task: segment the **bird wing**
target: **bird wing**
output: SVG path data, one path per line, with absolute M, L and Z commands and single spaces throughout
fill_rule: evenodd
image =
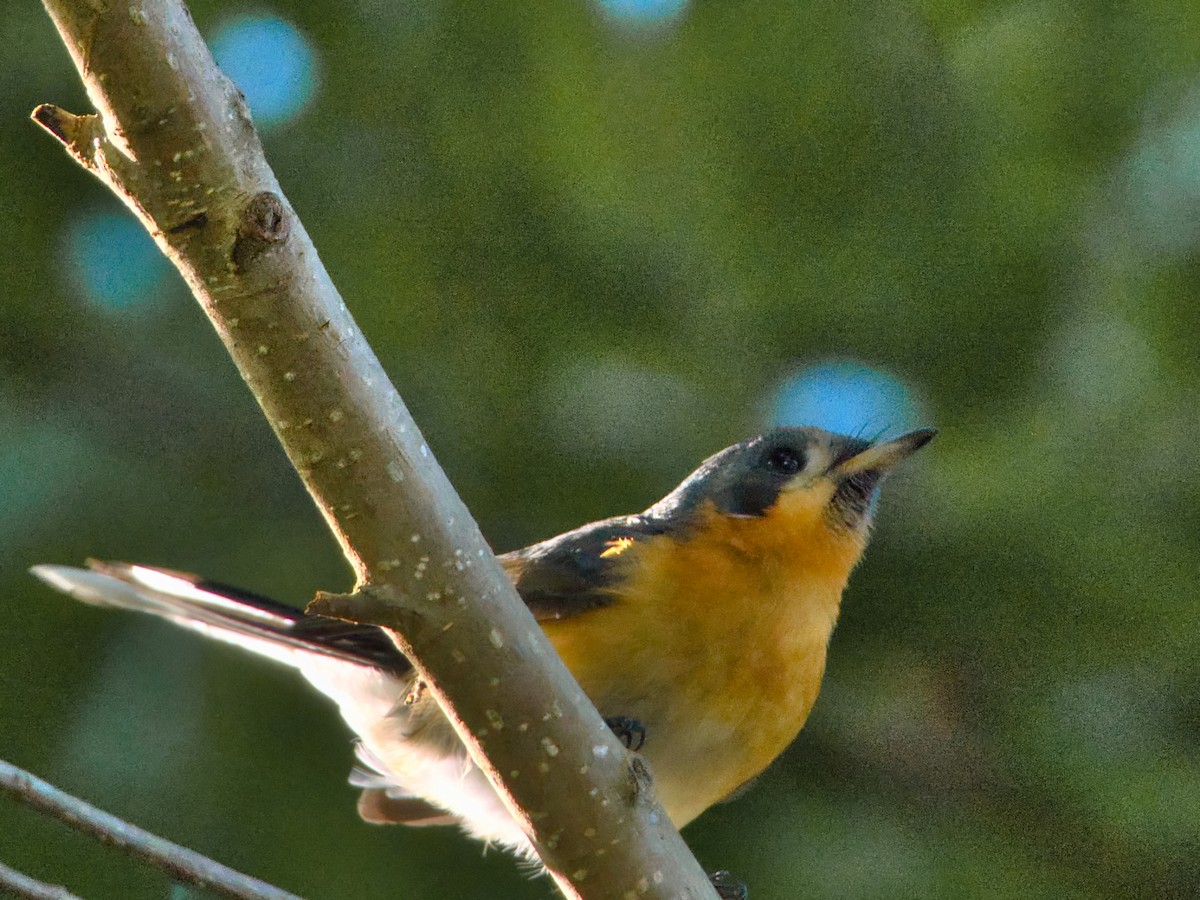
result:
M 145 612 L 298 668 L 314 655 L 399 674 L 411 671 L 411 666 L 382 629 L 303 612 L 265 597 L 182 572 L 133 564 L 89 560 L 87 569 L 55 565 L 36 565 L 31 572 L 54 588 L 88 604 Z M 663 530 L 639 515 L 596 522 L 551 539 L 499 557 L 522 598 L 539 621 L 565 618 L 612 602 L 611 587 L 618 578 L 617 559 L 627 546 Z
M 613 588 L 622 578 L 622 558 L 627 549 L 638 542 L 663 533 L 663 525 L 638 514 L 599 521 L 499 557 L 522 599 L 538 621 L 557 620 L 576 615 L 611 603 L 614 598 Z

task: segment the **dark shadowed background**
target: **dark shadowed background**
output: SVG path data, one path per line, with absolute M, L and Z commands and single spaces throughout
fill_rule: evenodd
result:
M 709 812 L 685 832 L 704 864 L 744 875 L 756 898 L 1183 897 L 1200 881 L 1200 517 L 1200 17 L 1193 2 L 726 2 L 630 0 L 468 4 L 435 0 L 201 2 L 191 8 L 223 65 L 246 92 L 278 175 L 358 320 L 494 547 L 507 550 L 583 522 L 648 506 L 707 454 L 780 420 L 871 433 L 933 423 L 942 437 L 887 485 L 874 545 L 849 588 L 822 698 L 805 733 L 747 797 Z M 130 216 L 26 117 L 39 101 L 88 108 L 66 53 L 36 0 L 8 0 L 0 15 L 0 754 L 121 816 L 310 898 L 546 898 L 551 888 L 450 830 L 376 829 L 356 819 L 348 733 L 330 706 L 289 673 L 158 624 L 87 608 L 52 593 L 24 574 L 30 564 L 113 557 L 193 570 L 301 605 L 318 589 L 345 589 L 348 570 L 199 309 Z M 0 860 L 91 898 L 200 897 L 13 804 L 0 800 Z

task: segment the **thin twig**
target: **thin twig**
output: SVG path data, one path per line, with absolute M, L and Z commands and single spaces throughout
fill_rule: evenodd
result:
M 17 897 L 26 898 L 26 900 L 82 900 L 62 886 L 49 884 L 35 879 L 0 862 L 0 894 L 7 892 Z
M 158 867 L 176 881 L 206 888 L 222 896 L 244 900 L 301 900 L 297 896 L 267 883 L 239 873 L 198 853 L 143 830 L 58 789 L 28 772 L 0 759 L 0 790 L 39 811 L 101 842 Z M 44 886 L 62 893 L 27 895 L 65 900 L 71 896 L 61 889 Z

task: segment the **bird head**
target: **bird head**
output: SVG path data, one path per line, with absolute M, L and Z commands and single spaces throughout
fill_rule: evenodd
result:
M 806 545 L 845 544 L 852 553 L 851 567 L 867 544 L 878 488 L 888 471 L 929 442 L 936 433 L 932 428 L 914 431 L 887 442 L 875 442 L 808 427 L 780 427 L 726 449 L 709 458 L 674 491 L 648 511 L 646 515 L 675 523 L 685 529 L 702 521 L 710 525 L 714 516 L 728 520 L 732 534 L 754 534 L 764 550 L 773 542 L 786 552 Z

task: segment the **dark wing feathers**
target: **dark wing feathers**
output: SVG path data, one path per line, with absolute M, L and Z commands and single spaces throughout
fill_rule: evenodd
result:
M 540 543 L 501 556 L 500 560 L 514 582 L 518 592 L 538 621 L 566 618 L 610 603 L 613 598 L 611 588 L 620 577 L 619 552 L 626 541 L 636 542 L 663 533 L 662 526 L 641 516 L 627 516 L 596 522 Z
M 382 629 L 368 625 L 360 625 L 318 615 L 310 615 L 261 595 L 214 581 L 199 579 L 194 583 L 197 589 L 210 592 L 256 609 L 273 612 L 293 620 L 287 634 L 292 638 L 318 646 L 335 654 L 347 655 L 382 668 L 404 671 L 410 666 Z
M 57 566 L 36 566 L 33 572 L 53 586 L 84 601 L 152 613 L 212 634 L 236 634 L 257 642 L 260 648 L 273 646 L 316 653 L 401 673 L 412 668 L 382 629 L 305 613 L 260 595 L 175 571 L 89 560 L 90 571 Z M 539 621 L 563 619 L 613 602 L 612 587 L 620 577 L 619 559 L 627 545 L 663 533 L 663 525 L 643 516 L 627 516 L 593 523 L 543 542 L 500 556 L 501 562 L 527 606 Z

